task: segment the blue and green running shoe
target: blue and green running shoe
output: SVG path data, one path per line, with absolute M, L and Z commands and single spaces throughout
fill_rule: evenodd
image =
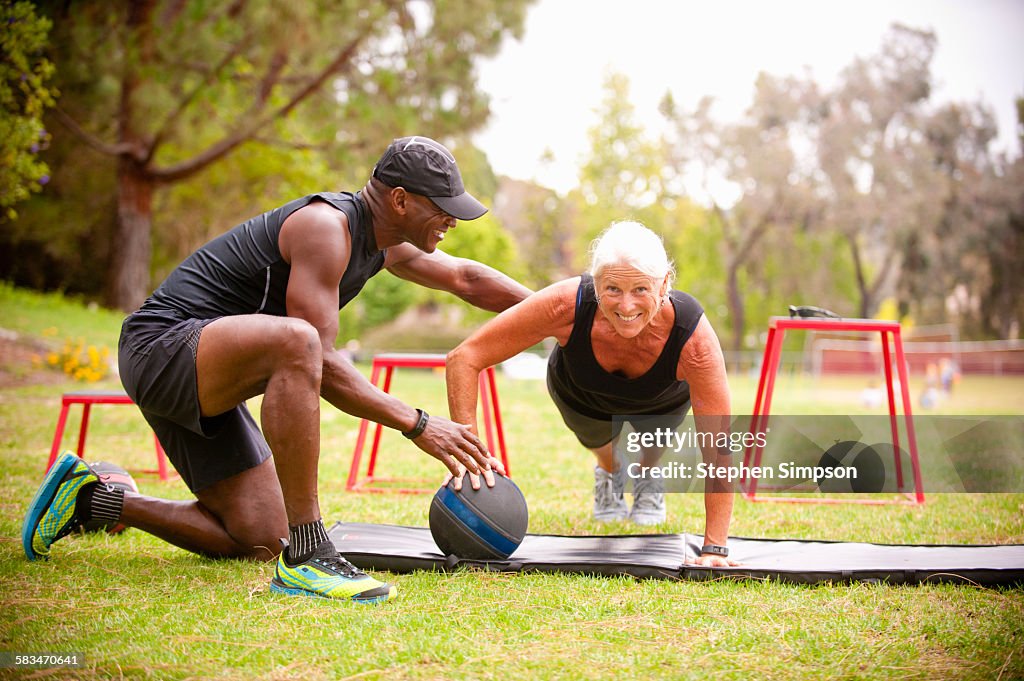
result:
M 343 558 L 330 540 L 322 542 L 309 560 L 291 566 L 286 558 L 287 548 L 281 552 L 271 584 L 271 590 L 280 593 L 330 598 L 347 599 L 362 603 L 378 603 L 386 601 L 396 596 L 397 590 L 395 586 L 381 582 L 366 574 Z
M 32 500 L 22 528 L 22 540 L 24 552 L 29 560 L 47 558 L 52 544 L 82 526 L 77 513 L 77 500 L 79 491 L 87 484 L 99 482 L 100 477 L 87 463 L 71 452 L 65 451 L 55 461 Z

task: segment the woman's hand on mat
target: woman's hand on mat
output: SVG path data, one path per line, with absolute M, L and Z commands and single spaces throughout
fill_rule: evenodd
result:
M 729 558 L 713 554 L 703 554 L 693 559 L 686 560 L 687 564 L 696 565 L 706 567 L 731 567 L 740 566 L 739 562 Z

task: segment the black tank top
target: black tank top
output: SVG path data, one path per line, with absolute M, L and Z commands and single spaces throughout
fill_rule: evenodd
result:
M 315 201 L 323 201 L 346 214 L 351 238 L 351 257 L 339 285 L 339 309 L 352 300 L 368 280 L 382 268 L 386 252 L 377 248 L 369 212 L 359 193 L 319 193 L 300 198 L 242 223 L 201 247 L 178 266 L 129 320 L 128 327 L 134 321 L 147 326 L 160 319 L 169 324 L 186 319 L 207 319 L 225 316 L 260 313 L 286 316 L 286 294 L 291 266 L 283 260 L 277 240 L 284 221 L 297 210 Z
M 593 277 L 585 272 L 578 287 L 573 328 L 565 347 L 557 346 L 549 358 L 548 377 L 550 386 L 564 402 L 582 415 L 606 421 L 617 415 L 653 415 L 671 413 L 689 401 L 689 384 L 676 378 L 678 362 L 683 347 L 694 331 L 703 313 L 703 308 L 697 300 L 688 294 L 674 290 L 669 292 L 676 319 L 663 350 L 653 366 L 642 376 L 631 379 L 617 373 L 609 373 L 602 368 L 594 355 L 591 340 L 591 329 L 598 309 Z

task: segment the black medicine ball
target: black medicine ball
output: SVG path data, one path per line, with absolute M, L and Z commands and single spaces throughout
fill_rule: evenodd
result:
M 861 450 L 854 459 L 853 464 L 857 472 L 857 476 L 851 483 L 853 491 L 857 493 L 875 493 L 882 492 L 885 487 L 886 479 L 886 468 L 882 458 L 876 448 L 876 444 Z M 893 449 L 890 444 L 889 449 Z
M 429 511 L 429 527 L 435 542 L 442 553 L 472 560 L 504 560 L 516 550 L 526 535 L 528 523 L 528 508 L 523 494 L 515 484 L 505 476 L 495 473 L 495 486 L 490 489 L 482 479 L 480 490 L 473 490 L 467 474 L 460 491 L 455 491 L 451 483 L 435 492 Z
M 826 492 L 878 493 L 884 489 L 886 481 L 886 467 L 878 451 L 883 445 L 868 446 L 856 441 L 846 441 L 837 443 L 824 453 L 818 465 L 824 469 L 836 469 L 840 467 L 851 469 L 854 475 L 847 477 L 831 477 L 823 476 L 816 480 L 820 490 Z M 890 452 L 892 447 L 888 445 Z
M 857 441 L 842 441 L 835 444 L 826 450 L 818 463 L 818 467 L 822 469 L 821 474 L 815 481 L 820 491 L 828 493 L 849 493 L 853 491 L 850 480 L 845 475 L 840 475 L 837 469 L 850 467 L 853 463 L 851 453 L 861 449 L 864 445 Z M 824 473 L 831 470 L 831 475 Z M 848 456 L 852 461 L 847 461 Z
M 137 486 L 132 476 L 124 469 L 114 463 L 102 462 L 89 463 L 92 468 L 100 477 L 100 484 L 105 484 L 133 492 L 138 492 Z M 86 532 L 101 532 L 105 531 L 111 534 L 119 533 L 125 529 L 124 525 L 113 521 L 93 520 L 83 523 L 82 530 Z

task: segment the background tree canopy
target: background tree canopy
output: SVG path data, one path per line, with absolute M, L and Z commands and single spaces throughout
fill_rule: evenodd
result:
M 292 3 L 236 0 L 232 2 L 156 0 L 114 4 L 89 0 L 74 3 L 41 2 L 37 8 L 54 22 L 50 45 L 62 95 L 52 117 L 61 123 L 52 149 L 53 195 L 26 207 L 25 220 L 3 237 L 17 252 L 5 266 L 7 276 L 36 285 L 62 287 L 95 293 L 101 286 L 108 304 L 128 310 L 139 304 L 152 288 L 154 255 L 159 275 L 198 241 L 293 196 L 323 189 L 359 189 L 374 161 L 392 137 L 415 133 L 444 138 L 473 131 L 487 119 L 487 100 L 476 86 L 474 58 L 496 52 L 504 36 L 521 33 L 527 1 L 424 2 L 331 0 Z M 71 253 L 80 254 L 82 265 L 65 267 Z
M 938 40 L 932 32 L 895 25 L 882 37 L 878 52 L 854 59 L 829 88 L 805 76 L 760 74 L 746 112 L 737 120 L 717 121 L 711 97 L 686 111 L 667 92 L 662 104 L 665 126 L 654 133 L 636 122 L 627 77 L 609 72 L 577 188 L 563 196 L 534 183 L 495 176 L 484 151 L 471 145 L 472 133 L 488 120 L 487 98 L 477 87 L 474 61 L 497 52 L 503 38 L 521 34 L 529 0 L 335 1 L 306 2 L 167 0 L 117 4 L 40 2 L 4 41 L 5 54 L 21 55 L 18 68 L 0 71 L 5 89 L 3 125 L 28 130 L 28 137 L 5 140 L 4 154 L 20 153 L 21 172 L 4 163 L 3 187 L 19 186 L 18 219 L 0 222 L 0 276 L 21 285 L 83 293 L 122 308 L 134 307 L 193 248 L 248 217 L 314 190 L 358 190 L 390 138 L 411 133 L 436 136 L 454 147 L 468 187 L 494 209 L 484 220 L 461 224 L 445 243 L 445 251 L 485 261 L 537 288 L 582 270 L 590 241 L 614 220 L 638 219 L 662 235 L 678 270 L 677 286 L 700 298 L 728 350 L 755 349 L 768 318 L 796 303 L 822 305 L 850 317 L 894 313 L 919 323 L 954 322 L 963 338 L 1018 337 L 1024 309 L 1024 162 L 993 150 L 996 127 L 990 109 L 976 101 L 934 103 L 932 64 Z M 341 317 L 349 338 L 393 320 L 411 305 L 433 310 L 460 303 L 381 274 Z M 48 149 L 33 147 L 28 138 L 44 129 L 53 134 Z M 38 184 L 43 162 L 51 169 L 45 190 L 25 199 Z M 3 11 L 26 11 L 27 4 L 5 2 Z M 463 306 L 460 316 L 473 324 L 480 318 Z M 26 85 L 19 73 L 37 73 Z M 57 88 L 61 98 L 46 113 Z
M 1011 280 L 1002 274 L 1024 265 L 1020 216 L 1024 206 L 1024 187 L 1019 181 L 1023 161 L 1009 159 L 991 148 L 996 132 L 991 111 L 977 102 L 933 104 L 931 64 L 937 41 L 932 33 L 894 24 L 883 38 L 879 53 L 851 62 L 836 85 L 826 90 L 810 79 L 761 75 L 745 118 L 733 125 L 713 122 L 708 101 L 693 112 L 678 111 L 669 96 L 662 107 L 674 130 L 667 140 L 676 174 L 698 173 L 712 205 L 708 226 L 721 229 L 732 350 L 756 345 L 747 329 L 764 329 L 767 316 L 785 313 L 785 302 L 805 302 L 829 307 L 847 317 L 874 317 L 885 299 L 894 299 L 899 312 L 926 323 L 958 322 L 966 336 L 1007 338 L 1019 334 L 1024 308 L 1019 276 Z M 730 186 L 737 198 L 731 206 L 722 205 L 709 190 L 715 181 Z
M 48 85 L 54 73 L 54 66 L 44 55 L 51 23 L 36 15 L 31 3 L 0 0 L 0 52 L 3 56 L 0 60 L 0 223 L 17 218 L 14 205 L 24 200 L 49 180 L 47 166 L 39 160 L 38 153 L 49 144 L 49 137 L 41 118 L 46 108 L 53 105 L 56 91 Z

